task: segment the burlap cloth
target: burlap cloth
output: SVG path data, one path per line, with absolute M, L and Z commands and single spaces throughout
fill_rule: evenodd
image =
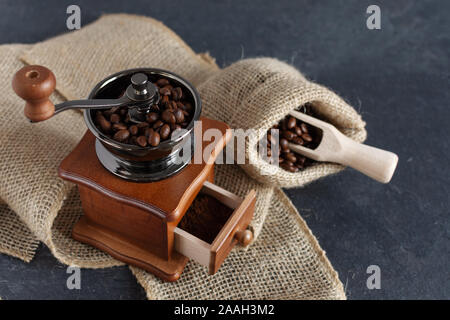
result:
M 27 261 L 31 260 L 40 241 L 46 244 L 61 263 L 91 268 L 103 268 L 123 264 L 101 251 L 73 240 L 70 236 L 71 229 L 82 213 L 77 188 L 57 177 L 56 170 L 60 162 L 74 147 L 87 129 L 78 111 L 68 111 L 42 123 L 29 124 L 23 116 L 23 102 L 12 91 L 10 82 L 14 73 L 25 64 L 39 64 L 47 66 L 55 73 L 57 80 L 57 91 L 52 98 L 55 103 L 68 99 L 86 98 L 94 85 L 108 75 L 124 69 L 149 66 L 171 70 L 188 79 L 199 89 L 204 105 L 204 115 L 225 121 L 234 128 L 269 128 L 292 109 L 308 101 L 348 135 L 361 142 L 365 136 L 364 123 L 355 111 L 331 91 L 308 81 L 292 67 L 273 59 L 253 59 L 243 60 L 221 70 L 208 54 L 196 54 L 175 34 L 161 23 L 149 18 L 121 14 L 104 16 L 94 23 L 79 30 L 33 45 L 0 45 L 0 66 L 3 75 L 0 79 L 3 101 L 0 116 L 0 251 Z M 215 183 L 243 197 L 252 188 L 258 191 L 255 216 L 251 224 L 257 238 L 248 250 L 233 250 L 215 276 L 209 276 L 205 268 L 190 261 L 178 282 L 168 284 L 137 268 L 130 268 L 151 299 L 206 299 L 210 298 L 237 299 L 344 299 L 345 295 L 342 284 L 317 241 L 295 208 L 278 186 L 298 186 L 342 169 L 338 165 L 321 164 L 296 174 L 281 172 L 274 176 L 261 175 L 260 167 L 267 165 L 264 161 L 241 167 L 234 165 L 217 165 Z M 249 158 L 254 146 L 248 145 L 246 151 Z

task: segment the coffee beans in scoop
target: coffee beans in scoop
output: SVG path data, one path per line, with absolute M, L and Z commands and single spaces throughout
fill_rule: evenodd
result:
M 297 172 L 304 169 L 314 163 L 315 161 L 293 152 L 289 149 L 288 144 L 291 143 L 314 149 L 319 145 L 322 138 L 322 131 L 319 129 L 291 116 L 287 116 L 271 128 L 272 129 L 279 129 L 279 163 L 281 168 L 290 172 Z M 314 112 L 311 104 L 307 103 L 296 110 L 298 111 L 314 117 L 319 117 Z M 271 145 L 277 143 L 270 135 L 270 128 L 267 134 L 267 156 L 270 158 L 272 154 Z
M 178 129 L 186 128 L 192 119 L 193 115 L 194 109 L 183 89 L 166 78 L 159 78 L 153 83 L 159 91 L 160 99 L 158 103 L 151 106 L 151 110 L 146 117 L 146 121 L 138 123 L 132 122 L 129 116 L 127 107 L 114 107 L 109 109 L 99 110 L 95 112 L 95 124 L 100 131 L 112 139 L 119 142 L 128 144 L 137 145 L 141 147 L 156 147 L 162 142 L 170 139 L 172 132 Z

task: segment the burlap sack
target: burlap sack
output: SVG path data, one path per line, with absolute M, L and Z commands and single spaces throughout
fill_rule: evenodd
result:
M 0 197 L 5 204 L 0 205 L 0 251 L 30 261 L 39 240 L 44 242 L 60 262 L 83 267 L 100 268 L 122 264 L 101 251 L 73 240 L 70 236 L 71 229 L 82 213 L 77 189 L 57 177 L 56 169 L 62 158 L 71 151 L 86 129 L 81 115 L 76 112 L 65 112 L 50 120 L 37 124 L 29 124 L 22 115 L 23 102 L 10 89 L 10 77 L 4 76 L 0 80 L 5 97 L 2 104 L 0 135 L 2 151 L 0 155 Z M 147 292 L 148 297 L 154 299 L 177 298 L 292 298 L 307 299 L 311 298 L 338 299 L 345 298 L 341 282 L 309 229 L 281 190 L 252 180 L 235 165 L 222 165 L 217 168 L 216 183 L 242 197 L 251 187 L 258 192 L 255 216 L 251 224 L 258 238 L 248 250 L 234 250 L 217 274 L 210 277 L 205 269 L 194 262 L 189 262 L 186 271 L 177 283 L 163 283 L 152 275 L 136 268 L 131 269 Z M 32 46 L 14 45 L 0 47 L 0 67 L 3 74 L 12 76 L 23 64 L 19 58 L 30 64 L 41 64 L 50 68 L 56 74 L 58 94 L 54 94 L 53 101 L 57 102 L 63 99 L 78 99 L 86 97 L 93 86 L 107 75 L 128 68 L 150 66 L 172 70 L 186 78 L 199 88 L 202 98 L 208 94 L 203 88 L 222 72 L 208 55 L 197 55 L 175 34 L 155 19 L 127 15 L 108 15 L 77 31 Z M 209 110 L 219 110 L 206 98 L 205 111 L 213 118 L 223 118 L 219 113 L 216 117 Z
M 278 60 L 267 58 L 257 59 L 246 59 L 235 63 L 216 74 L 208 81 L 202 83 L 199 87 L 204 103 L 210 108 L 205 108 L 205 115 L 212 116 L 229 124 L 232 128 L 251 129 L 260 129 L 264 132 L 285 117 L 291 111 L 308 102 L 313 104 L 315 111 L 334 125 L 346 135 L 360 143 L 366 139 L 365 123 L 357 112 L 331 90 L 307 80 L 301 73 L 294 68 Z M 270 164 L 259 156 L 257 150 L 257 141 L 249 141 L 245 150 L 246 163 L 242 165 L 243 169 L 253 178 L 260 182 L 287 188 L 301 186 L 328 175 L 341 171 L 343 167 L 339 165 L 330 163 L 318 163 L 299 172 L 292 173 Z

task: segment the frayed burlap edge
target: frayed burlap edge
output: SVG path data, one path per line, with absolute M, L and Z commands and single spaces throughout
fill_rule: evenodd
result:
M 19 218 L 15 212 L 9 208 L 6 204 L 2 203 L 0 206 L 0 220 L 2 221 L 0 231 L 0 239 L 5 240 L 0 242 L 0 252 L 20 259 L 26 262 L 30 262 L 33 259 L 35 252 L 39 245 L 39 241 Z

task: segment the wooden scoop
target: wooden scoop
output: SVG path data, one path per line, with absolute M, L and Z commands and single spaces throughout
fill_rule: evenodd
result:
M 394 153 L 373 147 L 358 143 L 349 138 L 343 134 L 332 125 L 328 123 L 300 112 L 292 111 L 289 114 L 298 119 L 322 130 L 323 133 L 321 142 L 317 148 L 313 150 L 293 143 L 289 143 L 289 147 L 292 151 L 303 155 L 317 161 L 324 161 L 337 163 L 351 167 L 380 182 L 384 183 L 388 183 L 392 177 L 398 162 L 398 156 Z

